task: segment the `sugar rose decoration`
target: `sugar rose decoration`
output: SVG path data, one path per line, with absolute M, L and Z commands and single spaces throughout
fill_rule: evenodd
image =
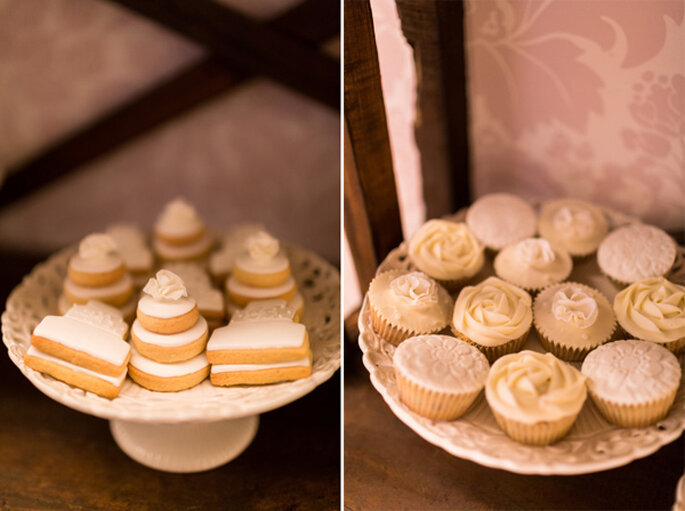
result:
M 516 250 L 519 257 L 530 267 L 538 269 L 544 269 L 554 262 L 555 258 L 555 254 L 548 241 L 540 238 L 531 238 L 519 242 Z
M 587 328 L 594 324 L 597 319 L 599 311 L 595 299 L 580 288 L 575 286 L 569 286 L 556 292 L 553 298 L 552 307 L 552 311 L 556 319 L 566 322 L 581 328 Z
M 595 222 L 590 211 L 583 208 L 568 206 L 564 206 L 555 213 L 552 220 L 553 225 L 556 231 L 566 238 L 578 240 L 582 240 L 591 236 L 595 229 Z
M 84 259 L 102 259 L 112 254 L 117 253 L 117 245 L 109 235 L 97 233 L 99 234 L 92 234 L 83 239 L 79 245 L 79 256 Z
M 248 251 L 250 255 L 255 261 L 266 262 L 274 258 L 280 249 L 279 241 L 275 238 L 267 233 L 262 231 L 248 238 L 247 243 Z
M 142 291 L 158 300 L 173 301 L 189 296 L 183 281 L 179 276 L 172 272 L 167 270 L 159 270 L 154 278 L 150 279 Z
M 423 307 L 437 303 L 438 299 L 438 293 L 436 283 L 425 275 L 419 272 L 414 272 L 395 278 L 389 285 L 396 296 L 414 306 Z

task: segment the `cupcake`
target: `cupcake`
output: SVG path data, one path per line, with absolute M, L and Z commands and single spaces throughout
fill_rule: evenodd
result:
M 620 340 L 603 345 L 590 353 L 583 362 L 582 373 L 587 377 L 590 396 L 604 417 L 610 422 L 622 427 L 643 427 L 653 424 L 666 416 L 675 398 L 681 378 L 681 368 L 675 355 L 661 346 L 650 342 L 638 340 Z
M 393 361 L 400 398 L 411 410 L 424 417 L 434 420 L 453 420 L 462 415 L 474 401 L 483 387 L 488 374 L 489 365 L 485 356 L 472 346 L 462 341 L 449 336 L 439 335 L 423 335 L 408 339 L 399 346 L 395 352 Z
M 575 199 L 561 199 L 545 202 L 542 206 L 538 223 L 538 231 L 540 235 L 554 245 L 558 246 L 574 257 L 581 257 L 589 255 L 596 251 L 600 243 L 608 233 L 608 223 L 601 209 L 591 204 Z
M 539 238 L 528 238 L 513 244 L 509 245 L 499 252 L 495 258 L 494 263 L 495 274 L 504 280 L 534 293 L 545 287 L 564 281 L 570 274 L 573 266 L 571 256 L 560 247 L 551 245 L 547 240 Z
M 608 235 L 600 244 L 597 254 L 597 261 L 602 272 L 619 285 L 623 287 L 640 280 L 652 277 L 658 277 L 666 275 L 673 265 L 676 257 L 676 242 L 664 231 L 651 225 L 635 224 L 617 229 Z
M 572 366 L 558 359 L 550 353 L 542 354 L 527 350 L 519 353 L 504 356 L 494 363 L 488 376 L 485 388 L 485 396 L 499 426 L 509 437 L 518 442 L 533 445 L 547 445 L 557 441 L 566 435 L 571 428 L 582 408 L 587 395 L 584 375 Z
M 496 251 L 512 243 L 535 235 L 537 219 L 535 211 L 529 203 L 514 195 L 503 193 L 484 195 L 469 207 L 466 217 L 466 223 L 479 241 L 488 248 Z
M 543 289 L 536 297 L 533 306 L 534 324 L 543 347 L 565 361 L 580 361 L 593 349 L 608 341 L 617 327 L 612 307 L 608 300 L 598 291 L 585 285 L 573 282 L 566 282 Z
M 505 354 L 517 351 L 524 345 L 532 323 L 531 297 L 526 291 L 495 277 L 490 277 L 477 285 L 463 288 L 456 301 L 453 314 L 451 327 L 455 335 L 473 344 L 484 353 L 490 362 Z
M 373 328 L 382 338 L 396 346 L 407 338 L 415 335 L 437 333 L 448 326 L 452 309 L 452 300 L 448 292 L 432 279 L 419 271 L 406 274 L 396 270 L 391 270 L 375 277 L 371 283 L 367 296 Z
M 433 219 L 426 222 L 411 239 L 409 246 L 409 256 L 416 267 L 429 276 L 437 280 L 449 289 L 456 289 L 466 280 L 473 276 L 482 268 L 484 261 L 483 248 L 470 231 L 466 224 L 437 219 Z
M 685 286 L 675 284 L 662 277 L 645 279 L 634 283 L 624 289 L 615 296 L 613 306 L 618 321 L 622 328 L 632 336 L 659 344 L 676 353 L 685 347 Z

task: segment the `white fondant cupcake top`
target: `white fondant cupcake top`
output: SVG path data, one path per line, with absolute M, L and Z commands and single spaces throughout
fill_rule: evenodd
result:
M 98 273 L 110 271 L 114 270 L 122 265 L 123 261 L 118 252 L 117 245 L 109 235 L 100 233 L 95 233 L 87 236 L 80 242 L 78 252 L 70 259 L 69 264 L 73 270 L 83 272 Z
M 603 345 L 589 353 L 582 365 L 582 372 L 587 376 L 589 389 L 601 398 L 620 404 L 644 404 L 664 397 L 678 387 L 681 377 L 681 368 L 675 355 L 664 347 L 647 341 L 635 340 L 620 340 Z
M 484 263 L 483 248 L 465 224 L 452 222 L 446 220 L 434 219 L 426 222 L 411 239 L 409 246 L 409 255 L 417 268 L 431 277 L 442 280 L 454 280 L 471 277 L 478 272 Z
M 176 198 L 165 205 L 155 225 L 155 230 L 161 234 L 173 237 L 178 237 L 191 236 L 198 233 L 203 229 L 203 224 L 194 207 L 182 198 Z
M 485 388 L 486 398 L 491 408 L 508 418 L 529 424 L 544 421 L 553 421 L 579 413 L 585 401 L 587 394 L 584 375 L 572 366 L 560 360 L 550 353 L 543 354 L 527 350 L 503 356 L 492 365 Z
M 660 343 L 666 343 L 678 340 L 685 337 L 685 286 L 675 284 L 662 277 L 641 280 L 632 284 L 617 294 L 614 300 L 614 311 L 621 326 L 632 335 L 638 338 Z
M 608 224 L 601 209 L 591 204 L 575 199 L 562 199 L 545 202 L 542 207 L 538 224 L 540 236 L 559 246 L 572 255 L 577 256 L 587 255 L 595 251 L 608 231 Z
M 537 220 L 535 211 L 529 203 L 513 194 L 498 193 L 484 196 L 473 203 L 467 211 L 466 222 L 473 233 L 485 246 L 498 251 L 505 246 L 525 238 L 531 237 L 535 234 Z
M 540 238 L 528 238 L 505 247 L 496 255 L 494 262 L 494 268 L 497 275 L 501 278 L 526 289 L 540 289 L 549 285 L 565 280 L 570 274 L 573 266 L 571 258 L 568 253 L 558 246 L 552 246 L 547 240 Z
M 598 264 L 603 272 L 615 280 L 629 284 L 646 278 L 664 276 L 673 265 L 676 255 L 676 243 L 665 231 L 653 226 L 640 224 L 636 224 L 619 228 L 608 235 L 600 244 L 597 255 Z
M 407 339 L 397 347 L 393 360 L 395 370 L 400 372 L 407 379 L 423 387 L 440 392 L 459 393 L 468 393 L 477 391 L 483 388 L 489 369 L 487 358 L 476 348 L 463 341 L 450 336 L 438 335 L 422 335 Z

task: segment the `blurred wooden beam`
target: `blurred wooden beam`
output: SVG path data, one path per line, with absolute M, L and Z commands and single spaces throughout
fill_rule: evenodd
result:
M 173 77 L 103 116 L 17 167 L 9 170 L 5 179 L 0 186 L 0 208 L 6 207 L 17 200 L 68 174 L 108 152 L 168 121 L 214 98 L 250 78 L 252 74 L 229 69 L 223 62 L 211 57 L 207 58 L 182 70 Z M 339 6 L 336 0 L 307 0 L 268 24 L 285 35 L 314 46 L 328 41 L 339 33 Z M 321 23 L 312 23 L 313 16 L 319 19 Z

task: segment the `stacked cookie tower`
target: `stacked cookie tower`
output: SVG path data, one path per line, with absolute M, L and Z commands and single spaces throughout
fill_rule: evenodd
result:
M 226 283 L 226 290 L 229 298 L 228 309 L 229 315 L 233 316 L 238 311 L 253 301 L 279 299 L 285 300 L 287 304 L 295 309 L 295 321 L 299 320 L 303 313 L 304 303 L 291 272 L 290 262 L 278 240 L 263 230 L 247 238 L 243 252 L 235 260 L 231 275 Z
M 24 357 L 26 366 L 49 375 L 59 380 L 110 399 L 116 397 L 121 389 L 127 373 L 127 366 L 130 356 L 130 345 L 124 340 L 128 327 L 119 310 L 96 301 L 91 301 L 84 305 L 75 305 L 68 310 L 64 316 L 47 316 L 36 326 L 31 338 L 31 344 Z
M 216 285 L 223 286 L 232 271 L 235 260 L 244 250 L 245 243 L 249 237 L 261 231 L 265 231 L 265 227 L 261 224 L 243 224 L 234 227 L 227 232 L 222 239 L 220 248 L 212 254 L 209 259 L 209 271 L 213 280 Z
M 132 319 L 135 307 L 134 290 L 133 280 L 130 275 L 113 239 L 105 234 L 97 233 L 85 237 L 81 242 L 77 253 L 71 257 L 68 264 L 67 275 L 63 284 L 63 293 L 59 300 L 58 309 L 63 315 L 74 304 L 84 304 L 91 300 L 96 300 L 117 308 L 127 320 Z
M 236 312 L 228 325 L 214 330 L 207 344 L 207 358 L 211 364 L 210 381 L 215 385 L 221 386 L 266 384 L 303 378 L 311 375 L 312 357 L 307 329 L 303 325 L 294 321 L 296 311 L 281 299 L 261 301 L 253 301 L 242 310 Z
M 162 261 L 203 261 L 209 253 L 212 246 L 212 238 L 208 233 L 202 220 L 198 215 L 194 207 L 181 198 L 177 198 L 165 206 L 154 227 L 154 248 L 157 255 Z
M 184 281 L 189 293 L 196 301 L 200 314 L 207 320 L 210 331 L 220 326 L 224 326 L 225 308 L 224 294 L 221 291 L 213 287 L 209 275 L 200 265 L 192 263 L 170 263 L 164 266 L 168 270 L 177 275 Z
M 131 359 L 129 365 L 129 374 L 136 383 L 151 390 L 168 392 L 186 389 L 197 385 L 207 377 L 209 370 L 207 358 L 204 352 L 208 334 L 207 321 L 200 315 L 196 301 L 190 296 L 182 279 L 177 275 L 167 270 L 160 270 L 145 286 L 137 307 L 136 318 L 131 328 Z

